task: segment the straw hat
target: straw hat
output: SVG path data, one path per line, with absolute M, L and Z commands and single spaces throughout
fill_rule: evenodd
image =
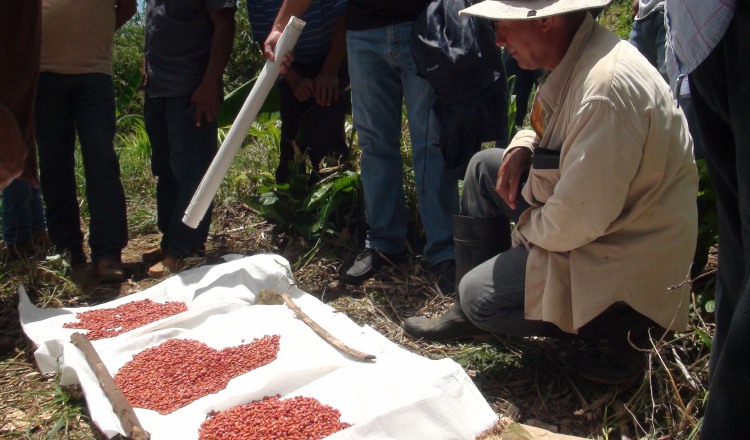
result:
M 603 7 L 607 5 L 612 0 L 486 0 L 481 2 L 460 11 L 460 15 L 471 15 L 498 20 L 526 20 L 563 14 L 580 10 Z

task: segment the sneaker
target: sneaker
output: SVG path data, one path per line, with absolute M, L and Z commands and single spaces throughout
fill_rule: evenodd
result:
M 98 261 L 96 264 L 97 275 L 100 282 L 107 283 L 113 283 L 122 282 L 125 278 L 125 273 L 120 263 L 117 261 L 109 259 Z
M 452 259 L 438 263 L 432 267 L 433 272 L 438 276 L 437 286 L 441 294 L 448 296 L 454 295 L 457 289 L 456 282 L 456 270 L 455 261 Z
M 385 263 L 393 263 L 398 260 L 403 256 L 398 255 L 383 253 L 375 249 L 366 248 L 355 257 L 352 262 L 344 266 L 340 272 L 340 279 L 350 285 L 361 285 L 367 279 L 371 278 Z

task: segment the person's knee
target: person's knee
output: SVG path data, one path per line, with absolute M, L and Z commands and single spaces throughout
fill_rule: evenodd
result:
M 489 148 L 481 151 L 473 155 L 466 170 L 465 180 L 477 180 L 480 176 L 488 174 L 496 174 L 498 165 L 502 160 L 503 149 L 497 148 Z

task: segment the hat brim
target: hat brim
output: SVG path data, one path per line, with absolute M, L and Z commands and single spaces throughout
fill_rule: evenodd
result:
M 486 0 L 459 11 L 459 15 L 469 15 L 498 20 L 528 20 L 563 14 L 580 10 L 603 7 L 610 3 L 611 0 Z

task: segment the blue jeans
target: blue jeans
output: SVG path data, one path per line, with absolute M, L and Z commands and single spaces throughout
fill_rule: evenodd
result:
M 666 31 L 664 20 L 664 11 L 657 10 L 653 12 L 646 17 L 634 21 L 632 27 L 629 40 L 659 72 L 662 76 L 668 82 L 665 53 Z
M 718 204 L 719 240 L 719 261 L 715 303 L 716 329 L 711 350 L 710 366 L 711 380 L 700 438 L 704 440 L 738 438 L 750 431 L 750 323 L 750 172 L 750 80 L 750 65 L 746 62 L 750 54 L 750 1 L 737 1 L 733 19 L 719 44 L 689 77 L 692 99 L 710 176 L 715 188 Z
M 46 229 L 46 225 L 40 192 L 40 190 L 21 180 L 15 179 L 2 191 L 2 233 L 3 239 L 8 246 L 25 242 L 32 239 L 33 234 Z
M 45 203 L 50 240 L 59 252 L 69 252 L 75 257 L 83 257 L 83 236 L 80 225 L 80 217 L 75 176 L 75 164 L 76 132 L 81 148 L 86 186 L 86 197 L 90 214 L 89 239 L 92 260 L 96 262 L 106 259 L 120 260 L 122 249 L 126 246 L 128 238 L 125 197 L 120 177 L 119 161 L 113 145 L 115 130 L 115 101 L 111 77 L 104 74 L 62 74 L 42 72 L 39 78 L 36 106 L 36 132 L 38 144 L 41 186 Z
M 210 164 L 217 150 L 217 123 L 204 120 L 200 127 L 196 127 L 191 109 L 190 95 L 179 97 L 146 97 L 144 105 L 144 119 L 152 150 L 152 172 L 158 178 L 157 187 L 157 225 L 162 234 L 161 249 L 171 256 L 178 258 L 204 253 L 212 214 L 211 205 L 195 230 L 181 222 L 185 211 Z
M 406 252 L 407 214 L 403 185 L 404 166 L 401 155 L 402 103 L 405 99 L 412 147 L 412 157 L 419 210 L 426 237 L 424 255 L 431 266 L 454 258 L 452 217 L 458 210 L 457 180 L 445 176 L 442 154 L 439 148 L 439 128 L 437 120 L 431 108 L 436 98 L 430 85 L 425 79 L 418 76 L 410 48 L 412 23 L 408 22 L 380 28 L 347 32 L 347 51 L 352 90 L 352 108 L 354 125 L 357 131 L 362 156 L 360 165 L 365 197 L 366 216 L 369 228 L 365 247 L 393 254 Z

